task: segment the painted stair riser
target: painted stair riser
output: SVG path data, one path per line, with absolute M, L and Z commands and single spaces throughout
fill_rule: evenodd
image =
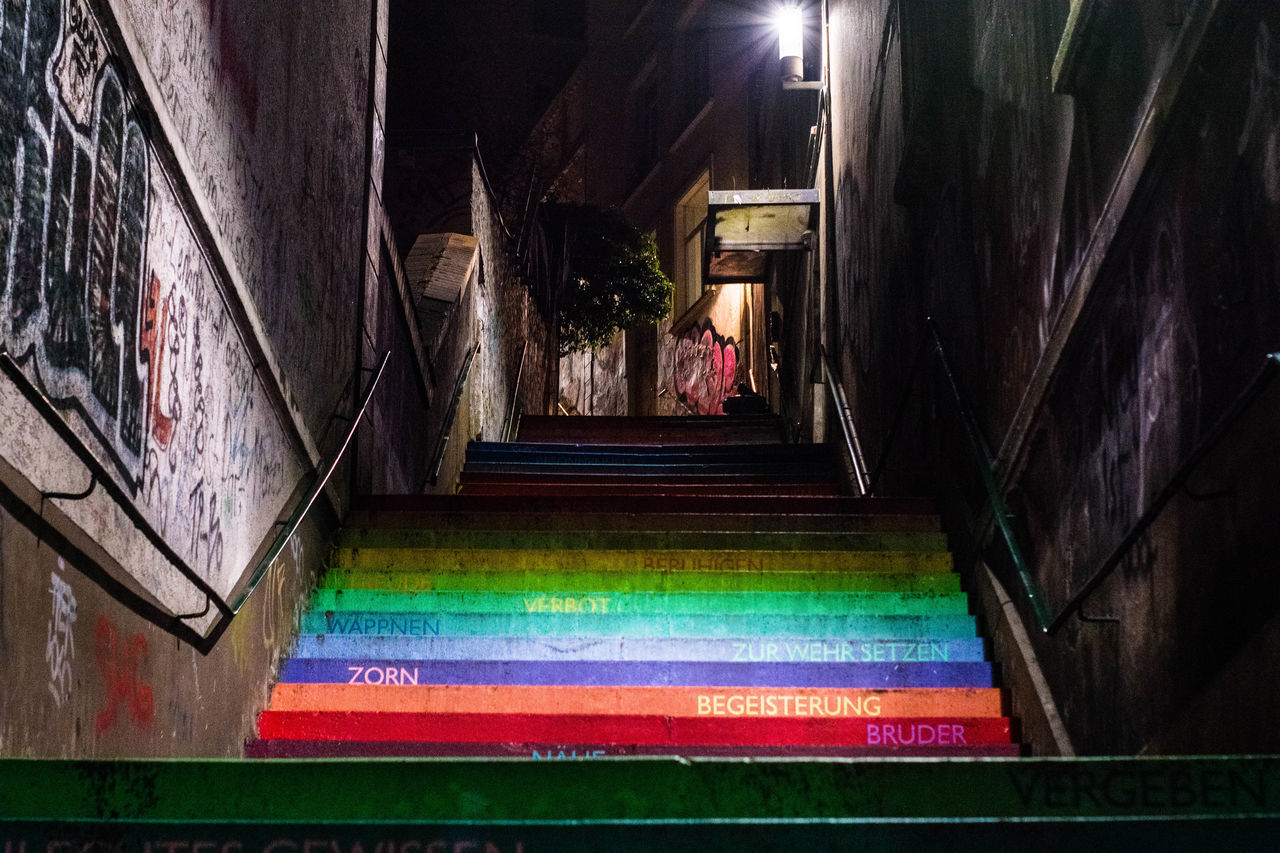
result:
M 869 532 L 819 531 L 799 535 L 788 532 L 728 531 L 522 530 L 484 530 L 347 528 L 339 536 L 339 547 L 350 548 L 496 549 L 526 549 L 540 551 L 579 550 L 724 552 L 741 551 L 788 551 L 802 544 L 805 551 L 879 551 L 946 552 L 946 534 L 934 532 Z
M 606 476 L 624 478 L 669 478 L 677 480 L 684 477 L 733 476 L 748 481 L 767 481 L 776 479 L 788 482 L 818 482 L 830 479 L 833 466 L 827 462 L 800 461 L 779 463 L 702 461 L 668 461 L 611 463 L 591 460 L 543 462 L 519 460 L 495 461 L 474 461 L 467 459 L 462 470 L 464 475 L 487 474 L 512 474 L 530 477 Z
M 616 517 L 654 515 L 773 516 L 780 512 L 795 515 L 872 521 L 878 518 L 892 530 L 900 517 L 928 518 L 934 531 L 941 527 L 932 501 L 917 498 L 851 497 L 791 498 L 781 505 L 773 499 L 744 496 L 729 496 L 709 507 L 701 499 L 657 498 L 639 496 L 605 501 L 544 495 L 534 498 L 448 495 L 385 495 L 359 496 L 349 517 L 351 526 L 434 526 L 416 523 L 416 519 L 471 517 L 479 519 L 489 515 L 512 515 L 523 518 L 529 515 L 589 516 L 594 513 Z
M 837 459 L 836 452 L 831 446 L 819 444 L 780 444 L 773 442 L 745 445 L 719 446 L 670 444 L 660 445 L 553 443 L 469 441 L 466 450 L 466 459 L 478 461 L 492 461 L 513 458 L 527 458 L 537 461 L 553 461 L 581 459 L 602 460 L 614 462 L 642 461 L 658 459 L 728 459 L 754 462 L 766 458 L 772 461 L 804 460 L 833 462 Z
M 545 484 L 521 482 L 460 480 L 457 494 L 467 497 L 537 498 L 548 495 L 560 498 L 588 498 L 598 500 L 641 498 L 696 498 L 710 502 L 741 497 L 766 498 L 785 501 L 795 498 L 838 498 L 844 496 L 837 484 L 701 483 L 649 483 L 641 485 L 630 484 L 577 482 L 556 484 L 552 489 Z
M 908 719 L 832 717 L 778 718 L 665 717 L 630 715 L 427 714 L 347 712 L 265 711 L 258 717 L 261 738 L 467 743 L 478 742 L 619 744 L 623 745 L 820 746 L 845 746 L 956 747 L 1008 742 L 1012 733 L 1008 718 L 912 718 Z
M 620 593 L 643 592 L 873 592 L 952 593 L 961 592 L 958 574 L 892 573 L 859 572 L 843 573 L 792 572 L 757 573 L 737 572 L 660 572 L 628 573 L 619 572 L 447 571 L 392 571 L 337 569 L 326 572 L 320 586 L 327 589 L 371 589 L 403 591 L 462 590 L 528 591 L 537 590 L 555 593 L 586 589 Z
M 856 640 L 830 637 L 777 640 L 755 637 L 713 639 L 695 638 L 642 638 L 622 639 L 536 638 L 517 636 L 434 636 L 428 637 L 300 635 L 293 658 L 370 658 L 408 660 L 568 660 L 633 661 L 898 663 L 968 661 L 975 662 L 985 660 L 985 643 L 980 638 L 903 640 L 888 639 Z
M 696 531 L 798 533 L 821 532 L 940 532 L 938 517 L 924 514 L 911 515 L 837 514 L 826 512 L 811 512 L 775 505 L 776 512 L 737 512 L 730 507 L 712 512 L 701 501 L 697 510 L 683 511 L 671 506 L 640 512 L 634 499 L 623 499 L 616 508 L 607 507 L 607 501 L 595 501 L 576 509 L 559 511 L 535 504 L 525 511 L 450 512 L 446 511 L 356 512 L 348 515 L 346 527 L 353 530 L 375 529 L 398 530 L 422 529 L 579 531 L 584 530 L 647 531 Z
M 951 746 L 862 746 L 688 745 L 650 745 L 555 743 L 454 743 L 334 740 L 260 740 L 245 743 L 245 757 L 267 759 L 380 758 L 422 758 L 443 759 L 508 758 L 528 759 L 536 763 L 562 763 L 614 758 L 675 757 L 679 759 L 697 758 L 823 760 L 846 758 L 1018 758 L 1022 748 L 1015 742 Z M 718 829 L 714 835 L 717 842 L 697 849 L 722 849 L 724 832 Z M 732 849 L 749 849 L 750 845 L 737 845 Z M 752 841 L 758 846 L 758 830 Z M 634 829 L 628 831 L 628 838 L 634 835 Z
M 746 614 L 768 616 L 853 614 L 922 615 L 967 614 L 968 598 L 962 593 L 739 592 L 731 593 L 686 592 L 682 593 L 645 592 L 623 593 L 579 590 L 558 594 L 499 591 L 437 591 L 345 590 L 317 589 L 309 607 L 323 612 L 378 611 L 434 613 L 505 613 L 691 615 Z
M 594 494 L 617 497 L 639 494 L 704 494 L 709 497 L 721 494 L 775 494 L 782 497 L 799 496 L 816 496 L 841 494 L 841 486 L 835 483 L 782 480 L 746 480 L 727 474 L 712 474 L 701 476 L 637 476 L 633 477 L 583 474 L 569 475 L 526 476 L 521 474 L 468 474 L 464 471 L 458 478 L 460 493 L 499 494 L 567 494 Z
M 810 688 L 993 687 L 991 664 L 984 662 L 843 664 L 839 663 L 759 663 L 618 661 L 433 661 L 368 659 L 290 658 L 281 665 L 280 683 L 398 685 L 459 684 L 484 685 L 635 686 L 806 687 Z
M 602 550 L 456 549 L 363 547 L 358 549 L 340 548 L 334 553 L 335 568 L 410 571 L 472 571 L 625 572 L 629 573 L 697 571 L 765 573 L 778 572 L 812 572 L 939 573 L 953 570 L 950 552 L 776 550 L 772 551 L 710 550 Z
M 513 635 L 539 637 L 686 637 L 719 638 L 750 636 L 781 638 L 833 636 L 870 640 L 887 637 L 908 639 L 977 637 L 974 617 L 960 614 L 920 616 L 855 614 L 804 616 L 759 616 L 739 614 L 713 615 L 597 613 L 404 613 L 377 611 L 322 612 L 309 610 L 302 615 L 301 632 L 312 634 L 405 636 L 476 635 Z
M 853 716 L 897 718 L 918 717 L 997 717 L 1002 715 L 1000 691 L 996 688 L 813 689 L 789 687 L 782 691 L 766 688 L 738 688 L 674 687 L 453 685 L 392 686 L 281 683 L 273 688 L 269 708 L 279 711 L 326 711 L 432 713 L 609 714 L 736 717 Z

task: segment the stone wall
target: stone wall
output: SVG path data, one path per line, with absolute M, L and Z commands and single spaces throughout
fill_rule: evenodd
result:
M 927 315 L 934 317 L 988 446 L 1050 613 L 1066 605 L 1145 511 L 1279 343 L 1275 157 L 1280 120 L 1275 104 L 1277 10 L 1266 4 L 1194 3 L 1103 4 L 990 0 L 943 4 L 906 0 L 871 3 L 831 3 L 837 277 L 829 342 L 838 353 L 873 466 L 907 386 Z M 1082 609 L 1051 637 L 1031 630 L 1036 653 L 1077 748 L 1087 752 L 1276 750 L 1274 691 L 1263 689 L 1274 669 L 1277 546 L 1270 535 L 1267 490 L 1278 466 L 1264 439 L 1274 388 L 1205 463 Z M 967 522 L 982 523 L 981 496 L 936 366 L 929 360 L 914 393 L 924 400 L 891 452 L 899 457 L 939 458 L 939 491 Z M 1036 622 L 1008 568 L 1001 576 L 1030 626 Z M 998 565 L 1008 564 L 988 534 L 985 552 Z
M 341 436 L 333 415 L 347 415 L 360 383 L 359 316 L 379 278 L 364 240 L 370 185 L 381 164 L 378 110 L 385 62 L 386 3 L 328 2 L 324 16 L 226 0 L 16 0 L 0 11 L 0 345 L 21 374 L 0 377 L 0 626 L 0 668 L 13 686 L 0 703 L 0 753 L 27 755 L 235 755 L 252 725 L 280 649 L 290 641 L 297 604 L 325 556 L 327 538 L 345 497 L 345 473 L 284 551 L 246 608 L 205 656 L 189 641 L 224 629 L 210 597 L 234 600 L 291 508 L 305 474 L 333 450 Z M 103 478 L 91 480 L 91 458 L 102 464 Z

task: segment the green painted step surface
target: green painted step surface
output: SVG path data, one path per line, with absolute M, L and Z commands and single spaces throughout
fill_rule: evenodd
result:
M 500 570 L 666 572 L 697 571 L 776 572 L 848 572 L 853 571 L 938 573 L 952 570 L 952 558 L 950 552 L 777 550 L 773 551 L 723 550 L 719 551 L 647 549 L 637 550 L 576 550 L 393 548 L 339 548 L 334 555 L 335 567 L 410 570 Z
M 785 616 L 763 616 L 752 614 L 716 614 L 552 613 L 430 613 L 403 611 L 308 611 L 303 614 L 300 632 L 311 634 L 410 636 L 456 635 L 465 636 L 489 635 L 599 637 L 786 637 L 841 636 L 849 639 L 963 637 L 976 637 L 976 625 L 973 616 L 957 614 L 928 616 L 845 614 Z
M 606 759 L 586 761 L 492 760 L 310 760 L 276 761 L 213 760 L 93 761 L 0 759 L 0 822 L 90 822 L 108 819 L 141 832 L 147 822 L 356 824 L 363 823 L 494 825 L 505 822 L 563 825 L 573 822 L 615 827 L 669 821 L 692 825 L 731 822 L 922 820 L 1041 820 L 1058 822 L 1130 819 L 1192 820 L 1219 817 L 1280 817 L 1280 760 L 1271 756 L 1131 759 L 932 759 L 791 761 L 688 759 Z
M 881 532 L 819 531 L 799 533 L 788 532 L 671 530 L 667 531 L 593 530 L 516 530 L 347 528 L 339 535 L 338 546 L 346 548 L 513 549 L 551 550 L 575 550 L 588 549 L 666 551 L 684 550 L 706 552 L 804 549 L 810 551 L 946 551 L 946 535 L 938 532 Z
M 886 591 L 943 593 L 960 591 L 959 575 L 952 572 L 934 574 L 858 572 L 843 573 L 797 572 L 656 572 L 626 573 L 622 572 L 446 571 L 394 571 L 331 569 L 321 579 L 322 588 L 402 590 L 538 590 L 552 593 L 586 588 L 611 592 L 762 591 L 793 592 L 859 591 L 868 592 Z
M 922 615 L 967 614 L 969 604 L 964 593 L 816 592 L 642 592 L 622 593 L 594 590 L 578 590 L 552 595 L 536 592 L 508 591 L 407 591 L 319 589 L 314 595 L 310 607 L 323 611 L 385 611 L 428 613 L 573 613 L 668 614 L 752 614 L 764 616 L 778 615 L 878 613 L 883 614 Z

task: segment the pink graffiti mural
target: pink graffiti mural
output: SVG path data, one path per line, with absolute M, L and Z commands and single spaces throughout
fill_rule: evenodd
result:
M 720 336 L 709 322 L 702 326 L 689 328 L 678 339 L 674 352 L 673 377 L 678 398 L 698 414 L 723 414 L 723 400 L 734 390 L 738 361 L 738 348 L 733 339 Z

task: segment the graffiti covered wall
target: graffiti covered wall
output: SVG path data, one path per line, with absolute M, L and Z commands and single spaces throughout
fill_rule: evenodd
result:
M 897 436 L 897 457 L 937 458 L 933 484 L 962 519 L 976 516 L 984 498 L 947 391 L 927 377 L 909 385 L 925 314 L 938 324 L 956 379 L 993 454 L 1022 545 L 1051 617 L 1087 587 L 1280 342 L 1276 263 L 1278 98 L 1280 10 L 1270 4 L 979 2 L 945 5 L 898 0 L 870 4 L 833 0 L 830 19 L 836 225 L 836 322 L 826 341 L 865 386 L 851 402 L 873 465 L 899 400 L 928 399 Z M 1273 677 L 1279 631 L 1271 487 L 1280 464 L 1270 446 L 1278 398 L 1272 388 L 1234 428 L 1145 532 L 1131 539 L 1081 610 L 1052 635 L 1030 630 L 1037 657 L 1076 750 L 1089 753 L 1271 751 L 1276 748 L 1274 691 L 1256 690 Z M 957 549 L 961 564 L 974 551 L 1001 573 L 1028 626 L 1037 622 L 1001 547 L 990 538 Z M 1088 22 L 1067 14 L 1087 7 L 1099 15 Z M 957 524 L 957 541 L 977 535 Z
M 18 383 L 0 377 L 0 458 L 5 479 L 0 588 L 0 671 L 49 670 L 41 704 L 7 691 L 0 708 L 0 751 L 27 754 L 220 754 L 235 750 L 281 646 L 291 639 L 290 615 L 323 553 L 317 528 L 290 543 L 289 580 L 264 582 L 248 610 L 273 615 L 239 619 L 207 659 L 123 608 L 78 570 L 84 558 L 56 552 L 22 526 L 20 516 L 56 517 L 78 554 L 90 554 L 122 585 L 166 613 L 199 614 L 207 598 L 144 538 L 70 449 L 81 445 L 101 462 L 126 501 L 217 594 L 228 598 L 303 475 L 330 445 L 329 418 L 350 401 L 359 302 L 365 277 L 363 206 L 368 185 L 366 132 L 371 84 L 370 33 L 386 3 L 327 2 L 325 16 L 286 14 L 280 6 L 215 0 L 9 0 L 0 5 L 0 345 L 25 377 Z M 27 382 L 47 399 L 76 438 L 70 443 L 55 433 L 20 387 Z M 201 689 L 215 693 L 219 731 L 203 731 Z M 155 737 L 112 740 L 111 733 L 132 726 Z M 48 624 L 27 624 L 35 601 Z M 199 631 L 213 622 L 210 615 L 188 620 Z M 82 499 L 41 495 L 78 492 L 93 484 Z

